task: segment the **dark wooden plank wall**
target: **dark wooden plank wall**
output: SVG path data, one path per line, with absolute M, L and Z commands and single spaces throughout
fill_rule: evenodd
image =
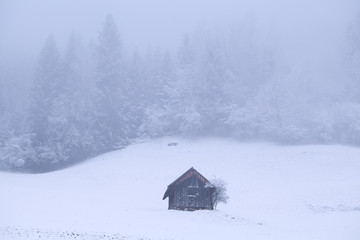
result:
M 174 187 L 174 191 L 172 193 L 169 197 L 169 209 L 186 209 L 190 210 L 203 209 L 212 209 L 212 198 L 211 200 L 212 189 L 205 186 L 204 179 L 199 179 L 202 177 L 195 173 L 189 173 L 189 175 L 180 180 L 178 184 Z

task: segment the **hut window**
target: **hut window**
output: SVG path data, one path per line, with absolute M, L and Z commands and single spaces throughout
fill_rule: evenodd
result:
M 200 188 L 197 186 L 188 186 L 188 196 L 191 197 L 196 197 L 200 195 Z

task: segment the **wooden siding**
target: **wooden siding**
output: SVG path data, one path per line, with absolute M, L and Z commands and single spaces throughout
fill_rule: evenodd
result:
M 171 184 L 169 185 L 167 190 L 164 195 L 164 199 L 169 196 L 169 209 L 186 210 L 213 209 L 212 196 L 214 189 L 210 184 L 210 182 L 199 173 L 195 169 L 191 168 Z

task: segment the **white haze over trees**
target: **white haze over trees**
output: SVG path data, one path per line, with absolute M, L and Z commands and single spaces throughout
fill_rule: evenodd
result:
M 64 167 L 100 153 L 124 147 L 140 138 L 153 138 L 172 135 L 197 136 L 224 136 L 244 140 L 266 140 L 290 144 L 325 143 L 360 144 L 360 4 L 355 1 L 270 1 L 173 1 L 84 1 L 36 1 L 1 1 L 0 6 L 0 114 L 0 168 L 41 172 Z

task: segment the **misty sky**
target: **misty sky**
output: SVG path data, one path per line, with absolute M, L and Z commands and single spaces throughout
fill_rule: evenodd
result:
M 290 54 L 300 47 L 304 47 L 305 52 L 314 50 L 321 51 L 319 48 L 331 44 L 339 38 L 348 24 L 353 18 L 360 5 L 360 1 L 352 0 L 271 0 L 176 0 L 172 1 L 166 0 L 89 0 L 0 0 L 0 49 L 3 61 L 11 61 L 13 57 L 17 61 L 27 57 L 36 55 L 49 34 L 53 34 L 60 46 L 64 45 L 71 33 L 79 33 L 86 42 L 92 39 L 96 40 L 98 33 L 107 14 L 111 13 L 118 23 L 124 44 L 128 49 L 139 48 L 145 48 L 150 45 L 154 47 L 171 50 L 178 45 L 184 33 L 191 33 L 199 29 L 205 28 L 214 29 L 233 24 L 235 25 L 245 19 L 253 19 L 257 26 L 277 36 L 280 42 Z

